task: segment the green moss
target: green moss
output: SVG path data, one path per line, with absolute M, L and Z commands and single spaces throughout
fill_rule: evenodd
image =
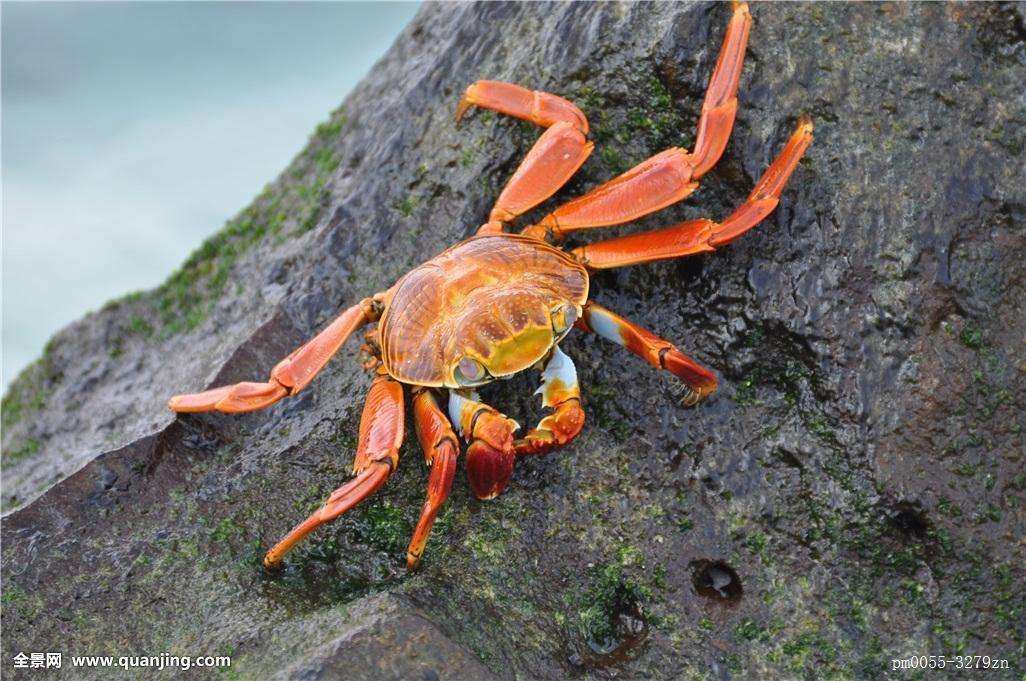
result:
M 47 344 L 42 357 L 21 372 L 14 380 L 0 404 L 0 425 L 5 433 L 24 419 L 31 416 L 41 410 L 45 404 L 50 392 L 52 344 Z M 8 436 L 3 447 L 0 463 L 5 466 L 36 455 L 41 450 L 41 444 L 35 437 L 22 433 L 17 436 Z
M 12 383 L 0 405 L 0 421 L 4 430 L 9 429 L 25 417 L 41 409 L 48 395 L 45 385 L 50 363 L 49 352 L 44 351 L 44 356 L 22 371 Z
M 477 564 L 483 566 L 507 566 L 507 547 L 516 530 L 518 515 L 523 511 L 520 505 L 508 500 L 506 504 L 488 506 L 488 513 L 483 513 L 473 525 L 463 542 L 463 546 L 470 550 Z
M 463 544 L 470 549 L 476 561 L 493 560 L 503 558 L 506 545 L 505 540 L 497 540 L 484 534 L 479 533 L 475 533 L 467 537 Z
M 945 497 L 941 497 L 937 503 L 937 510 L 942 514 L 950 518 L 958 518 L 962 516 L 963 512 L 961 508 Z
M 0 604 L 7 606 L 13 606 L 24 600 L 27 594 L 18 584 L 7 583 L 1 595 L 0 593 Z
M 768 633 L 751 619 L 745 619 L 735 627 L 735 636 L 740 639 L 745 641 L 764 640 L 768 639 Z
M 615 441 L 619 444 L 629 442 L 634 430 L 634 426 L 623 412 L 620 403 L 618 390 L 610 384 L 602 382 L 597 382 L 589 388 L 589 403 L 594 421 L 604 430 L 611 434 Z
M 822 439 L 829 440 L 833 438 L 833 434 L 825 418 L 817 415 L 808 419 L 806 423 L 810 431 Z
M 662 590 L 667 588 L 667 568 L 663 565 L 656 565 L 652 571 L 652 584 L 657 588 Z
M 319 174 L 329 174 L 335 170 L 339 164 L 339 160 L 334 151 L 328 147 L 323 147 L 314 154 L 314 160 Z
M 231 540 L 244 534 L 244 528 L 239 525 L 231 518 L 223 518 L 213 530 L 211 533 L 211 539 L 216 542 L 224 544 L 230 542 Z
M 649 586 L 630 574 L 629 568 L 641 565 L 642 557 L 638 549 L 625 545 L 618 549 L 614 558 L 608 562 L 597 565 L 589 571 L 591 585 L 578 599 L 578 622 L 581 635 L 587 640 L 602 643 L 610 641 L 616 635 L 617 615 L 624 611 L 640 611 L 641 607 L 652 600 L 653 594 Z
M 788 658 L 789 666 L 793 671 L 801 671 L 810 665 L 817 666 L 825 662 L 829 662 L 835 659 L 837 655 L 836 650 L 831 643 L 815 631 L 805 631 L 786 640 L 780 650 L 784 657 Z
M 415 196 L 410 195 L 405 197 L 396 205 L 396 209 L 405 217 L 410 217 L 414 212 L 417 206 L 418 200 Z
M 332 141 L 338 137 L 341 132 L 342 128 L 347 122 L 347 118 L 344 114 L 344 109 L 340 108 L 333 112 L 328 121 L 323 122 L 316 127 L 314 134 L 314 138 L 324 141 Z
M 39 441 L 33 438 L 28 438 L 16 449 L 5 449 L 3 453 L 3 462 L 10 463 L 33 456 L 38 453 L 40 449 L 40 445 Z
M 149 337 L 153 335 L 154 330 L 151 324 L 142 317 L 138 315 L 133 315 L 129 321 L 129 330 L 131 333 L 145 337 Z
M 41 595 L 28 592 L 18 585 L 5 580 L 4 589 L 0 599 L 0 603 L 5 611 L 5 620 L 8 612 L 28 620 L 33 620 L 46 610 Z
M 982 330 L 970 324 L 966 324 L 962 329 L 959 335 L 959 339 L 962 344 L 967 347 L 978 351 L 983 345 L 983 337 Z
M 360 535 L 362 539 L 376 548 L 391 554 L 396 554 L 405 549 L 407 541 L 412 532 L 412 527 L 405 517 L 402 510 L 387 501 L 378 503 L 367 506 L 361 515 L 360 522 Z
M 623 158 L 619 151 L 613 146 L 606 145 L 601 148 L 600 153 L 600 157 L 610 172 L 617 175 L 622 173 L 627 170 L 630 166 Z
M 737 384 L 735 391 L 735 401 L 742 406 L 748 406 L 756 403 L 756 380 L 755 376 L 750 375 Z
M 766 550 L 768 543 L 768 539 L 767 535 L 760 531 L 755 531 L 744 540 L 745 545 L 755 554 L 764 559 L 768 557 Z
M 750 348 L 755 348 L 759 346 L 764 342 L 765 336 L 765 331 L 761 325 L 756 324 L 744 338 L 744 346 Z

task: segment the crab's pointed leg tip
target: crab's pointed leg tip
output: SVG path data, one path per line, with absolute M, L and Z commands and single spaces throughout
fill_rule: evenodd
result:
M 209 411 L 214 404 L 216 404 L 217 400 L 197 400 L 195 396 L 189 395 L 175 395 L 168 400 L 167 405 L 170 410 L 177 413 L 183 413 L 199 411 Z
M 814 128 L 813 122 L 810 116 L 806 115 L 802 115 L 798 121 L 798 127 L 803 133 L 810 134 L 813 132 Z
M 272 560 L 269 556 L 265 556 L 262 562 L 264 569 L 268 571 L 275 571 L 279 570 L 282 566 L 281 560 Z
M 455 114 L 455 123 L 458 127 L 466 112 L 472 104 L 468 97 L 464 96 L 458 104 Z
M 417 569 L 420 563 L 421 556 L 411 553 L 407 553 L 407 563 L 406 561 L 407 570 L 412 572 Z

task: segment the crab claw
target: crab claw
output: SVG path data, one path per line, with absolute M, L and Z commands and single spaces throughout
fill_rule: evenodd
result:
M 474 441 L 467 450 L 467 467 L 468 481 L 476 497 L 483 500 L 494 498 L 504 490 L 510 480 L 514 465 L 515 457 L 512 447 L 512 438 L 510 438 L 508 449 L 498 449 L 481 440 Z
M 495 497 L 505 489 L 512 474 L 515 458 L 513 433 L 520 428 L 517 423 L 483 404 L 473 420 L 472 441 L 467 451 L 467 469 L 469 482 L 474 493 L 480 499 L 490 499 Z
M 467 474 L 472 490 L 479 499 L 492 499 L 504 490 L 511 477 L 515 459 L 513 435 L 520 427 L 517 423 L 489 406 L 478 401 L 476 394 L 460 394 L 454 390 L 450 395 L 450 414 L 452 421 L 456 423 L 463 437 L 470 443 L 467 452 Z

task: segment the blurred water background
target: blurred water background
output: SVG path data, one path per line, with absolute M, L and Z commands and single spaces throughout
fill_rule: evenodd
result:
M 114 297 L 161 283 L 206 236 L 216 231 L 282 170 L 313 130 L 380 57 L 417 10 L 414 3 L 12 3 L 0 4 L 2 51 L 2 380 L 4 389 L 22 368 L 39 356 L 47 339 L 63 326 Z

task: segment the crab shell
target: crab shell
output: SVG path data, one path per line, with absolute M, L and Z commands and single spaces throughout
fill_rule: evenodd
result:
M 379 321 L 379 339 L 384 370 L 402 383 L 435 387 L 467 388 L 520 372 L 540 362 L 580 316 L 588 295 L 589 279 L 586 269 L 570 255 L 537 239 L 511 234 L 472 237 L 452 247 L 413 270 L 397 282 Z

